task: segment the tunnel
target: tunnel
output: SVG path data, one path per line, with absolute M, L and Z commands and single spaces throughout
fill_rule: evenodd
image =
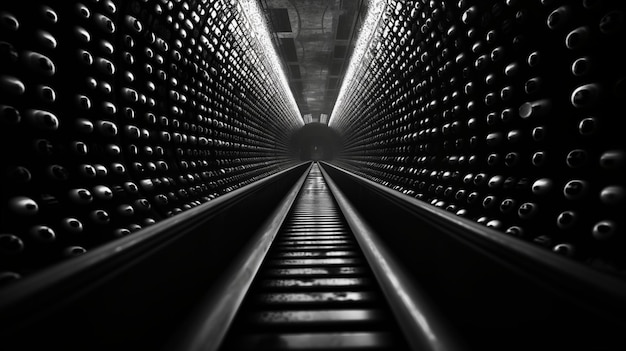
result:
M 308 161 L 306 160 L 317 161 L 322 160 L 331 161 L 342 151 L 343 145 L 342 139 L 338 133 L 323 123 L 313 122 L 305 125 L 293 133 L 290 138 L 289 148 L 292 155 L 302 161 Z
M 618 0 L 86 0 L 25 0 L 0 3 L 0 350 L 8 350 L 388 350 L 567 350 L 626 351 L 626 276 L 624 102 L 626 98 L 626 5 Z

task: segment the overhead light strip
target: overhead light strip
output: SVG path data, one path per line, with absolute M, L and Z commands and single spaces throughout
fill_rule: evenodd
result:
M 375 0 L 369 0 L 368 9 L 366 16 L 350 60 L 346 74 L 341 86 L 340 90 L 328 123 L 331 126 L 343 109 L 344 97 L 347 91 L 354 83 L 355 77 L 366 53 L 373 35 L 376 33 L 376 29 L 381 18 L 387 6 L 387 1 Z
M 269 72 L 273 77 L 281 86 L 292 112 L 299 123 L 302 125 L 304 124 L 303 118 L 294 97 L 290 87 L 284 70 L 270 36 L 270 31 L 262 9 L 257 0 L 238 0 L 244 13 L 251 25 L 251 36 L 257 40 L 260 45 L 258 47 L 262 52 L 258 53 L 264 58 L 265 63 L 269 64 Z

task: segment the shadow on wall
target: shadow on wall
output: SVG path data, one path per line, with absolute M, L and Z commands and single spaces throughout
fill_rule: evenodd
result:
M 290 142 L 290 153 L 295 157 L 303 161 L 312 160 L 324 160 L 328 161 L 333 159 L 338 152 L 342 149 L 342 140 L 339 134 L 331 128 L 324 124 L 320 123 L 309 123 L 301 128 L 292 135 Z

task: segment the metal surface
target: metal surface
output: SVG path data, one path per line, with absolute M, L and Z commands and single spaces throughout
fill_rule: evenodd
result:
M 241 303 L 271 244 L 279 230 L 293 203 L 311 167 L 309 167 L 288 193 L 282 203 L 272 214 L 265 224 L 259 229 L 250 243 L 241 253 L 231 267 L 224 275 L 224 279 L 216 284 L 216 289 L 204 299 L 194 318 L 190 319 L 188 323 L 189 327 L 183 329 L 185 334 L 179 338 L 180 344 L 175 345 L 175 349 L 190 351 L 198 350 L 209 351 L 218 349 L 221 341 L 225 335 L 234 317 L 238 307 Z
M 458 337 L 448 328 L 433 304 L 404 270 L 384 244 L 355 210 L 326 172 L 322 169 L 325 178 L 329 188 L 336 200 L 372 268 L 377 279 L 380 284 L 409 343 L 414 350 L 447 351 L 466 349 L 458 343 Z
M 263 265 L 238 313 L 221 350 L 286 350 L 305 349 L 334 350 L 354 349 L 401 350 L 407 347 L 388 306 L 357 244 L 321 175 L 318 164 L 314 164 L 290 214 L 276 238 Z

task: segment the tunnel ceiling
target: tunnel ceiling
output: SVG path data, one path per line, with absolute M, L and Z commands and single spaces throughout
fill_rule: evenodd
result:
M 306 122 L 319 122 L 326 123 L 336 100 L 342 81 L 358 31 L 360 15 L 364 10 L 364 0 L 264 0 L 262 2 L 273 36 L 277 50 L 282 60 L 287 78 L 299 108 Z

